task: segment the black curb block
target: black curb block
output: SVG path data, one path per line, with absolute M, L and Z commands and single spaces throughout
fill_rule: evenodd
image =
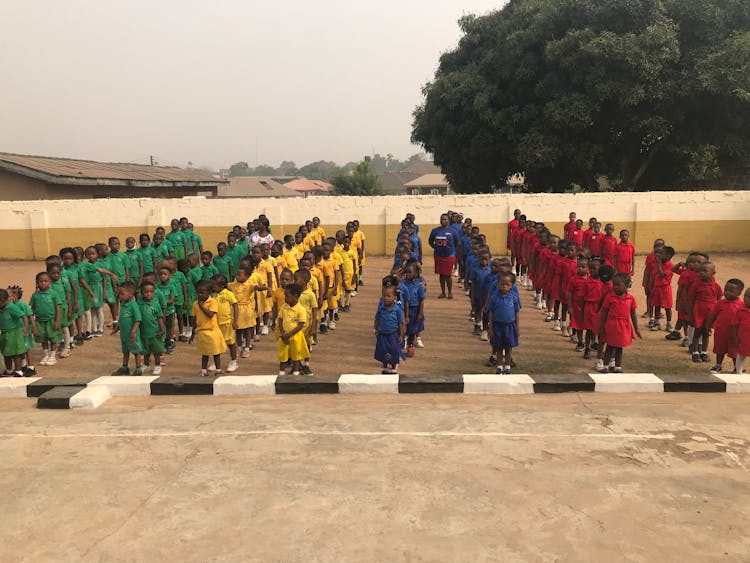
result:
M 214 382 L 218 376 L 190 376 L 186 377 L 176 376 L 161 376 L 150 383 L 151 394 L 160 396 L 179 395 L 213 395 Z
M 417 376 L 411 375 L 400 375 L 398 386 L 399 393 L 463 393 L 464 389 L 463 375 L 421 375 Z
M 37 381 L 31 383 L 26 387 L 27 393 L 27 397 L 32 397 L 37 398 L 54 388 L 59 387 L 85 387 L 97 377 L 50 377 L 48 378 L 43 378 Z
M 86 389 L 86 385 L 67 385 L 65 386 L 55 386 L 38 396 L 37 403 L 37 408 L 42 409 L 69 409 L 70 399 L 78 393 Z
M 578 392 L 595 392 L 595 383 L 593 379 L 587 375 L 577 374 L 579 375 L 548 375 L 530 376 L 534 381 L 534 393 L 555 393 Z
M 726 382 L 718 378 L 711 374 L 689 374 L 687 375 L 666 375 L 658 376 L 664 383 L 664 392 L 687 392 L 710 393 L 726 393 Z
M 335 394 L 339 393 L 338 381 L 340 376 L 298 376 L 287 375 L 283 376 L 278 376 L 275 385 L 276 394 Z

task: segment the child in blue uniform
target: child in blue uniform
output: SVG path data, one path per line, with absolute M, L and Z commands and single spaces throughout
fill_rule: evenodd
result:
M 404 312 L 396 303 L 396 287 L 389 285 L 383 287 L 381 300 L 375 315 L 374 327 L 377 337 L 374 358 L 383 364 L 382 374 L 397 374 L 400 359 L 404 358 L 400 343 L 403 339 L 405 333 Z
M 418 263 L 415 259 L 407 263 L 404 269 L 404 278 L 399 286 L 402 295 L 404 300 L 405 312 L 404 316 L 407 322 L 406 326 L 407 344 L 407 357 L 413 357 L 415 352 L 414 348 L 416 336 L 424 330 L 424 302 L 426 295 L 424 287 L 418 279 Z
M 512 349 L 518 346 L 518 320 L 520 308 L 520 302 L 512 291 L 515 276 L 511 273 L 503 273 L 498 276 L 498 291 L 493 295 L 488 304 L 488 324 L 490 340 L 497 358 L 496 374 L 511 374 Z

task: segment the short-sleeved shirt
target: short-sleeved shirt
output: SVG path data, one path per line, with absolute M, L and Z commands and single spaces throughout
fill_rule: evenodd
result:
M 425 301 L 426 295 L 423 285 L 417 280 L 410 281 L 404 278 L 399 287 L 402 294 L 402 298 L 408 302 L 410 307 L 418 307 L 421 301 Z
M 246 256 L 248 252 L 238 245 L 231 248 L 227 247 L 227 255 L 231 261 L 232 273 L 235 277 L 239 269 L 240 264 L 240 260 Z
M 159 246 L 152 246 L 155 254 L 157 263 L 167 259 L 170 257 L 171 247 L 165 239 Z
M 433 246 L 435 256 L 442 257 L 446 257 L 455 256 L 455 234 L 450 228 L 444 228 L 441 226 L 433 229 L 429 236 L 429 242 L 431 246 Z
M 118 283 L 126 282 L 126 266 L 129 265 L 129 257 L 123 252 L 110 252 L 105 262 L 108 265 L 104 266 L 118 277 Z
M 60 302 L 61 310 L 67 312 L 68 308 L 68 299 L 71 294 L 71 288 L 68 279 L 61 276 L 59 280 L 52 283 L 49 290 L 57 295 Z
M 210 281 L 213 276 L 218 274 L 219 272 L 218 268 L 214 264 L 210 264 L 207 266 L 200 266 L 201 274 L 201 281 Z
M 340 254 L 342 261 L 342 273 L 349 275 L 353 275 L 357 266 L 358 254 L 350 248 L 347 252 L 347 250 L 343 250 Z
M 164 312 L 167 315 L 172 315 L 175 311 L 175 302 L 168 303 L 171 298 L 176 295 L 174 293 L 175 287 L 172 283 L 171 280 L 165 285 L 160 282 L 156 284 L 155 289 L 156 294 L 154 300 L 163 301 L 165 305 Z
M 620 296 L 614 293 L 609 293 L 604 299 L 602 305 L 602 309 L 608 311 L 607 316 L 607 320 L 623 320 L 631 318 L 631 311 L 636 310 L 637 306 L 635 298 L 630 293 Z
M 307 288 L 301 293 L 299 300 L 299 304 L 303 306 L 307 314 L 307 327 L 312 321 L 312 311 L 318 308 L 318 303 L 315 295 L 311 289 Z
M 135 322 L 141 322 L 142 320 L 141 310 L 135 299 L 128 300 L 130 301 L 120 303 L 119 323 L 121 335 L 121 339 L 129 339 L 129 335 L 134 326 Z
M 233 322 L 233 305 L 238 303 L 236 296 L 229 290 L 225 288 L 220 291 L 215 297 L 215 299 L 218 305 L 217 316 L 217 321 L 219 325 L 230 324 Z
M 141 316 L 140 332 L 143 339 L 156 337 L 159 331 L 159 319 L 163 317 L 161 305 L 157 299 L 155 298 L 148 302 L 141 300 L 138 304 Z
M 56 318 L 56 307 L 60 305 L 62 309 L 62 303 L 58 294 L 50 290 L 43 292 L 37 291 L 31 296 L 30 305 L 37 320 L 42 321 L 54 321 Z
M 188 296 L 194 298 L 197 294 L 196 288 L 198 283 L 202 280 L 202 276 L 203 272 L 199 266 L 197 266 L 189 270 L 186 276 L 187 280 Z
M 142 263 L 144 273 L 150 273 L 154 272 L 154 261 L 156 257 L 156 252 L 152 247 L 148 246 L 149 247 L 142 247 L 136 250 L 140 259 L 141 265 Z
M 173 287 L 173 293 L 175 297 L 174 305 L 179 306 L 184 305 L 184 298 L 183 287 L 187 285 L 187 281 L 184 274 L 179 271 L 175 271 L 172 275 L 170 279 L 170 283 Z
M 23 323 L 24 311 L 15 303 L 9 301 L 4 308 L 0 309 L 0 330 L 11 330 L 23 327 Z
M 130 276 L 130 280 L 136 282 L 140 274 L 140 269 L 141 257 L 137 249 L 125 250 L 124 255 L 127 259 L 128 268 Z
M 487 306 L 487 310 L 492 314 L 494 323 L 512 323 L 516 321 L 516 315 L 520 309 L 520 302 L 514 292 L 510 292 L 504 295 L 498 292 L 494 292 Z
M 386 308 L 381 298 L 375 317 L 379 321 L 378 328 L 378 334 L 391 334 L 399 331 L 399 327 L 404 321 L 404 316 L 403 309 L 395 304 L 390 309 Z
M 192 315 L 195 319 L 195 331 L 218 330 L 217 315 L 207 316 L 201 309 L 197 301 L 193 304 Z M 203 303 L 203 308 L 211 312 L 218 313 L 218 304 L 216 300 L 210 297 Z
M 278 313 L 279 327 L 283 321 L 283 325 L 284 331 L 288 333 L 295 328 L 300 322 L 303 323 L 303 329 L 307 324 L 308 317 L 304 307 L 298 302 L 296 305 L 292 306 L 286 303 L 283 304 Z
M 231 257 L 227 254 L 228 255 L 222 256 L 218 255 L 213 257 L 213 264 L 216 268 L 219 274 L 224 275 L 228 281 L 232 279 L 232 271 L 237 271 L 233 269 L 233 265 Z
M 170 241 L 172 245 L 172 249 L 174 257 L 178 260 L 186 259 L 185 250 L 185 245 L 187 241 L 185 234 L 181 231 L 173 231 L 167 234 L 165 238 Z

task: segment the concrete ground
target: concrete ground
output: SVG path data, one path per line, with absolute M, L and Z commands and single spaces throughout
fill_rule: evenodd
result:
M 200 561 L 279 560 L 288 561 L 513 560 L 746 561 L 750 550 L 750 398 L 739 395 L 623 395 L 568 394 L 526 396 L 279 396 L 248 399 L 179 397 L 112 400 L 96 411 L 38 411 L 33 399 L 0 400 L 0 471 L 3 475 L 0 550 L 2 561 L 92 560 L 121 561 Z

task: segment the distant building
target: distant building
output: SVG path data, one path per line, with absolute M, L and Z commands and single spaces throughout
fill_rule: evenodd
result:
M 296 191 L 303 195 L 304 197 L 329 194 L 334 186 L 332 184 L 319 180 L 311 180 L 303 177 L 299 177 L 283 183 L 285 187 Z
M 386 172 L 378 175 L 378 179 L 383 187 L 383 190 L 386 195 L 403 195 L 405 192 L 405 184 L 420 177 L 421 174 L 405 172 Z
M 405 184 L 405 191 L 406 195 L 447 195 L 451 193 L 450 185 L 446 177 L 442 174 L 434 174 L 423 175 Z
M 178 198 L 188 196 L 215 196 L 224 181 L 213 177 L 212 173 L 201 170 L 125 163 L 107 163 L 74 159 L 0 153 L 0 201 L 50 199 L 115 198 Z
M 287 187 L 273 178 L 268 176 L 236 176 L 230 178 L 229 183 L 223 185 L 219 188 L 217 197 L 303 197 L 303 194 Z

